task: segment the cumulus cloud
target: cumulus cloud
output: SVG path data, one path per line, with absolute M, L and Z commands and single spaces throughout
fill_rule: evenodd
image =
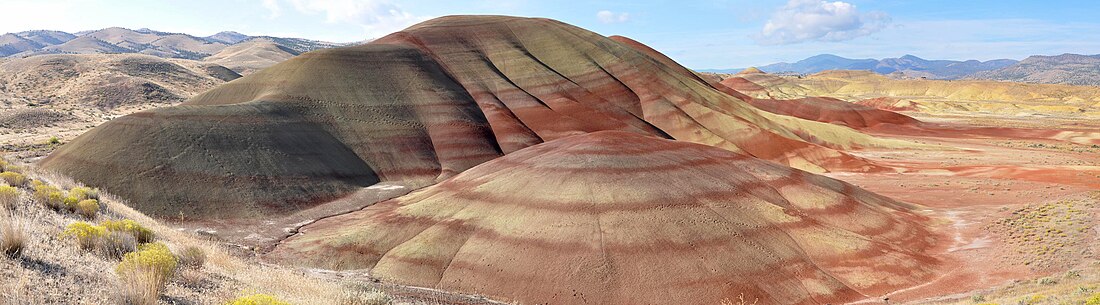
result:
M 617 23 L 622 23 L 630 20 L 630 16 L 628 13 L 617 13 L 610 11 L 606 10 L 602 10 L 597 12 L 596 16 L 599 22 L 606 24 Z
M 761 32 L 754 37 L 758 43 L 767 45 L 790 44 L 811 41 L 844 41 L 872 34 L 883 29 L 890 21 L 890 17 L 886 13 L 876 11 L 861 13 L 854 4 L 840 1 L 831 2 L 822 0 L 789 0 L 789 2 L 774 13 L 765 25 Z
M 281 15 L 282 7 L 280 2 L 286 4 L 299 12 L 307 14 L 324 14 L 327 22 L 332 23 L 346 23 L 361 26 L 368 35 L 376 37 L 403 29 L 413 24 L 429 19 L 429 17 L 413 15 L 403 10 L 398 6 L 387 0 L 263 0 L 263 6 L 271 12 L 272 18 Z

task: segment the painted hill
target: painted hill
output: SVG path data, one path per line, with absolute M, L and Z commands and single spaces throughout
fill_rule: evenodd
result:
M 738 84 L 742 89 L 756 84 L 755 91 L 744 91 L 752 96 L 760 98 L 789 98 L 793 95 L 831 97 L 885 110 L 914 111 L 940 114 L 963 113 L 970 115 L 980 114 L 1017 116 L 1038 114 L 1071 117 L 1100 117 L 1100 88 L 1091 86 L 1078 86 L 1047 84 L 1026 84 L 994 81 L 960 80 L 953 81 L 910 79 L 895 79 L 868 71 L 827 71 L 803 77 L 784 77 L 768 74 L 729 76 L 722 83 L 746 82 L 750 84 Z
M 268 255 L 288 262 L 338 270 L 371 268 L 371 274 L 404 284 L 470 293 L 533 304 L 673 304 L 688 300 L 701 304 L 715 304 L 744 297 L 765 304 L 835 304 L 880 294 L 927 279 L 937 261 L 923 254 L 933 240 L 923 228 L 924 218 L 914 214 L 912 207 L 834 179 L 814 175 L 710 146 L 661 139 L 623 131 L 603 131 L 567 137 L 529 147 L 473 168 L 439 184 L 402 197 L 308 225 Z M 905 270 L 906 276 L 896 276 L 895 270 Z
M 812 171 L 841 170 L 870 171 L 883 169 L 839 150 L 857 147 L 910 145 L 906 142 L 873 138 L 846 127 L 773 114 L 755 108 L 712 87 L 679 65 L 673 66 L 607 37 L 553 20 L 494 16 L 453 16 L 430 20 L 365 45 L 309 52 L 197 96 L 182 105 L 136 113 L 99 126 L 53 153 L 42 165 L 98 187 L 109 189 L 131 200 L 136 208 L 150 214 L 175 217 L 182 213 L 197 218 L 226 217 L 259 217 L 310 207 L 380 181 L 399 181 L 415 186 L 431 185 L 488 160 L 543 142 L 589 132 L 615 130 L 705 144 Z
M 1090 56 L 1073 54 L 1065 54 L 1056 56 L 1032 56 L 1018 63 L 1000 69 L 973 74 L 968 78 L 977 79 L 1037 83 L 1079 85 L 1100 86 L 1100 55 L 1094 55 Z

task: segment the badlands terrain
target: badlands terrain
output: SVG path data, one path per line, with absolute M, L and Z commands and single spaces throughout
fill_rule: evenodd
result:
M 1100 301 L 1100 229 L 1100 87 L 892 78 L 865 71 L 828 71 L 806 76 L 778 76 L 751 69 L 735 74 L 696 73 L 640 42 L 621 36 L 608 37 L 554 20 L 497 16 L 450 16 L 429 20 L 365 44 L 306 52 L 262 69 L 244 70 L 213 55 L 200 61 L 137 55 L 39 55 L 1 61 L 0 67 L 20 72 L 0 75 L 1 92 L 9 96 L 0 123 L 8 170 L 23 173 L 38 182 L 10 181 L 23 195 L 12 207 L 29 237 L 23 254 L 1 259 L 3 299 L 14 304 L 111 303 L 118 298 L 110 289 L 130 282 L 109 275 L 119 259 L 80 250 L 61 230 L 80 220 L 137 220 L 180 259 L 207 252 L 207 262 L 180 268 L 151 299 L 162 304 L 220 304 L 242 294 L 263 293 L 297 304 L 683 304 L 1092 304 Z M 98 189 L 103 204 L 94 208 L 50 208 L 49 184 L 77 197 L 81 185 Z M 280 61 L 278 45 L 235 46 L 221 52 L 252 54 L 237 62 Z

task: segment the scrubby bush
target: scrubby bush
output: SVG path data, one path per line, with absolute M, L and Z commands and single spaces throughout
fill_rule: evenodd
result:
M 85 250 L 92 250 L 99 244 L 101 239 L 107 236 L 108 232 L 106 228 L 102 226 L 93 225 L 86 222 L 76 222 L 67 226 L 65 230 L 62 233 L 62 238 L 73 238 L 79 247 Z
M 27 243 L 27 240 L 24 229 L 21 223 L 13 217 L 0 216 L 0 253 L 10 258 L 21 257 Z
M 124 232 L 132 234 L 138 243 L 143 243 L 141 244 L 152 242 L 155 237 L 155 235 L 153 231 L 141 225 L 135 221 L 128 219 L 115 221 L 111 220 L 104 221 L 100 224 L 108 230 L 118 232 Z
M 68 191 L 69 196 L 73 197 L 79 200 L 95 199 L 99 200 L 98 189 L 94 189 L 86 187 L 74 187 Z
M 108 256 L 117 257 L 133 250 L 135 244 L 143 244 L 151 242 L 154 238 L 153 232 L 132 220 L 126 219 L 117 221 L 111 220 L 103 221 L 98 226 L 85 222 L 77 222 L 70 224 L 62 234 L 62 238 L 73 238 L 81 248 L 87 250 L 98 249 Z
M 10 171 L 0 172 L 0 180 L 4 181 L 8 184 L 12 186 L 21 186 L 25 185 L 26 181 L 26 177 L 22 174 L 16 172 Z
M 47 207 L 59 211 L 65 209 L 64 202 L 65 197 L 63 193 L 60 189 L 37 180 L 31 182 L 34 189 L 34 199 Z
M 106 235 L 100 238 L 96 245 L 97 248 L 104 256 L 116 259 L 122 258 L 126 254 L 137 250 L 137 243 L 135 238 L 131 234 L 123 232 L 108 232 Z
M 75 209 L 80 215 L 88 219 L 94 219 L 99 209 L 99 202 L 94 199 L 88 199 L 77 202 Z
M 138 251 L 126 254 L 115 270 L 120 280 L 122 286 L 120 292 L 121 301 L 126 304 L 156 304 L 161 291 L 174 274 L 178 265 L 178 260 L 163 243 L 148 243 L 140 246 Z
M 46 144 L 51 145 L 55 145 L 60 144 L 60 140 L 59 138 L 55 136 L 51 136 L 47 141 Z
M 21 197 L 21 192 L 17 188 L 10 186 L 0 186 L 0 209 L 9 210 L 14 208 L 18 203 Z
M 204 264 L 206 259 L 206 255 L 205 251 L 198 247 L 193 246 L 189 246 L 179 251 L 177 255 L 180 261 L 180 265 L 184 267 L 190 268 L 197 269 L 201 268 Z
M 264 294 L 255 294 L 246 296 L 235 299 L 224 304 L 228 305 L 290 305 L 290 303 L 282 301 L 273 296 Z

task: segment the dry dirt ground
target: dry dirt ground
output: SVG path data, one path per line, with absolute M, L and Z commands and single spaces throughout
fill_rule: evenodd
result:
M 942 236 L 938 256 L 946 261 L 937 280 L 882 296 L 872 296 L 860 303 L 881 304 L 888 298 L 890 303 L 947 304 L 1083 304 L 1083 300 L 1092 296 L 1097 285 L 1100 230 L 1096 224 L 1100 210 L 1100 147 L 1087 141 L 1082 144 L 1053 140 L 1013 138 L 1009 133 L 1002 137 L 931 137 L 880 133 L 879 136 L 908 139 L 958 149 L 940 150 L 862 151 L 857 155 L 900 169 L 898 173 L 880 174 L 833 173 L 828 175 L 896 199 L 925 206 L 927 214 L 939 216 L 935 228 Z M 917 113 L 909 113 L 925 121 L 972 126 L 1024 126 L 1038 129 L 1083 131 L 1100 130 L 1100 121 L 1077 120 L 1072 125 L 1060 120 L 1030 120 L 1025 124 L 1012 124 L 1016 117 L 971 116 L 933 117 Z

